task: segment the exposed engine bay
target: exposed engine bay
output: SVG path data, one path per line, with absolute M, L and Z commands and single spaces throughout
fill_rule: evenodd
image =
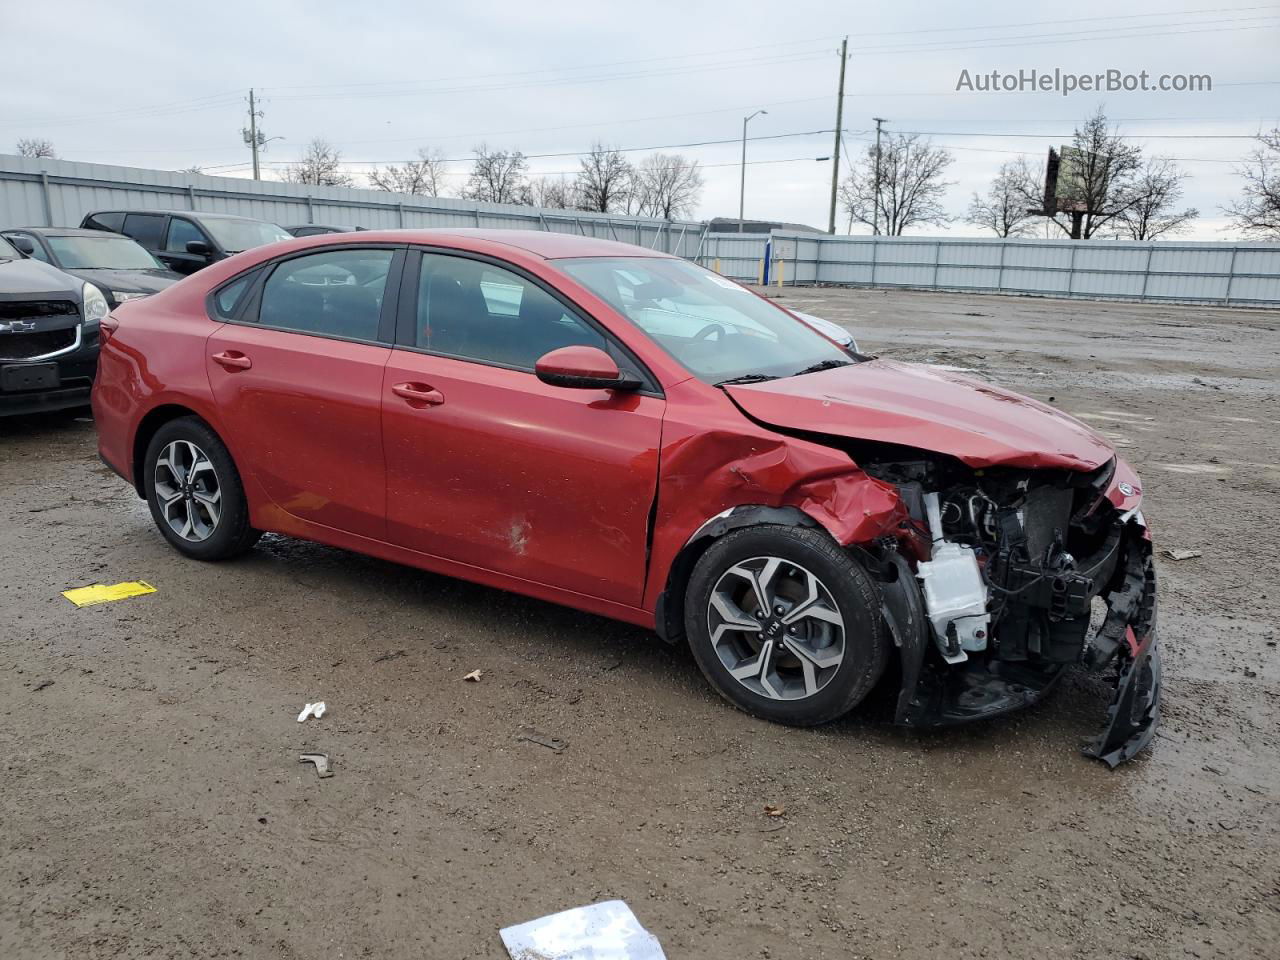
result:
M 1117 688 L 1107 728 L 1085 751 L 1113 766 L 1139 751 L 1153 735 L 1158 707 L 1159 661 L 1154 646 L 1155 585 L 1149 545 L 1140 512 L 1121 516 L 1106 495 L 1117 465 L 1114 459 L 1092 472 L 1007 468 L 973 469 L 945 456 L 916 459 L 859 461 L 865 472 L 896 487 L 911 516 L 909 536 L 879 544 L 886 617 L 902 655 L 903 675 L 896 720 L 909 724 L 946 724 L 997 714 L 1035 702 L 1055 683 L 1067 665 L 1080 662 L 1093 669 L 1115 668 Z

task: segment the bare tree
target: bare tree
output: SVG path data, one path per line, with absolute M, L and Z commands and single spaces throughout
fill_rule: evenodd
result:
M 1017 160 L 1004 162 L 984 197 L 974 192 L 966 218 L 968 222 L 992 231 L 998 237 L 1004 238 L 1025 236 L 1034 230 L 1033 214 L 1029 211 L 1029 205 L 1035 203 L 1036 176 L 1024 157 Z
M 283 181 L 291 183 L 330 186 L 352 186 L 354 182 L 352 177 L 343 171 L 341 165 L 341 153 L 329 144 L 327 140 L 317 137 L 308 144 L 301 160 L 286 167 L 282 175 Z
M 529 201 L 533 206 L 550 209 L 580 209 L 574 183 L 561 176 L 557 177 L 545 176 L 533 178 L 528 182 L 529 194 Z
M 1069 237 L 1089 239 L 1134 207 L 1141 195 L 1136 183 L 1142 171 L 1142 149 L 1126 142 L 1111 125 L 1100 107 L 1074 132 L 1071 153 L 1061 158 L 1057 184 L 1056 206 L 1050 212 L 1052 221 Z
M 633 179 L 633 196 L 636 212 L 642 215 L 671 219 L 692 214 L 698 203 L 703 187 L 703 181 L 698 163 L 680 155 L 656 153 L 648 156 L 635 168 Z
M 620 151 L 597 142 L 593 146 L 591 152 L 581 159 L 581 167 L 576 180 L 576 189 L 582 209 L 605 213 L 625 210 L 632 194 L 633 168 Z
M 185 167 L 178 171 L 182 173 L 199 174 L 203 174 L 204 172 L 203 168 L 198 165 L 190 165 L 192 166 Z
M 1244 181 L 1241 197 L 1222 209 L 1246 236 L 1280 239 L 1280 127 L 1267 132 L 1259 135 L 1257 146 L 1236 172 Z
M 17 155 L 30 158 L 41 158 L 56 159 L 57 155 L 53 144 L 50 140 L 41 138 L 22 138 L 17 141 L 16 146 Z
M 1199 215 L 1197 208 L 1176 209 L 1183 192 L 1183 185 L 1187 176 L 1168 158 L 1151 158 L 1128 187 L 1128 200 L 1112 222 L 1110 232 L 1119 237 L 1140 241 L 1151 240 L 1185 231 Z
M 884 138 L 877 162 L 877 148 L 872 145 L 841 186 L 840 196 L 851 221 L 877 227 L 886 235 L 899 236 L 908 228 L 923 224 L 944 225 L 952 220 L 942 208 L 942 197 L 953 182 L 942 179 L 954 159 L 949 151 L 913 134 L 891 134 Z
M 498 203 L 517 204 L 528 204 L 531 198 L 527 178 L 527 160 L 520 151 L 503 151 L 491 150 L 483 143 L 475 148 L 476 158 L 462 194 L 466 199 Z
M 441 152 L 424 149 L 417 150 L 417 160 L 407 160 L 403 165 L 389 165 L 384 168 L 375 167 L 369 175 L 369 181 L 374 188 L 390 192 L 436 197 L 444 196 L 446 192 L 446 181 L 447 165 Z

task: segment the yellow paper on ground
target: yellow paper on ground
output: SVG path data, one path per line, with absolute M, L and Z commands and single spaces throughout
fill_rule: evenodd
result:
M 78 607 L 103 603 L 157 592 L 156 588 L 144 581 L 131 581 L 110 585 L 93 585 L 64 591 L 62 595 Z

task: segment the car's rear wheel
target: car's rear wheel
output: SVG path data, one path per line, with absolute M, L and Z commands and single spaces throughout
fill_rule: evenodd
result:
M 153 436 L 148 446 L 143 465 L 145 488 L 153 519 L 167 541 L 185 555 L 202 560 L 221 560 L 235 556 L 250 548 L 261 534 L 249 525 L 247 502 L 239 474 L 229 453 L 219 437 L 203 422 L 193 417 L 184 417 L 165 423 Z
M 686 590 L 686 629 L 696 661 L 716 690 L 744 711 L 772 721 L 795 725 L 816 725 L 842 716 L 864 699 L 882 675 L 889 651 L 876 588 L 865 570 L 824 532 L 809 528 L 764 525 L 736 530 L 712 544 L 695 565 Z

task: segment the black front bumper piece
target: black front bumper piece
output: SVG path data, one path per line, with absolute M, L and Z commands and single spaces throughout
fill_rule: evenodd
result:
M 1130 759 L 1148 745 L 1154 735 L 1158 721 L 1162 676 L 1161 658 L 1155 631 L 1152 629 L 1133 656 L 1122 667 L 1118 681 L 1116 693 L 1108 710 L 1108 722 L 1103 732 L 1083 748 L 1085 755 L 1101 760 L 1113 769 L 1121 763 Z
M 1020 659 L 1002 660 L 994 654 L 950 667 L 938 655 L 916 581 L 905 561 L 894 554 L 886 566 L 894 568 L 881 583 L 884 616 L 898 650 L 901 673 L 894 722 L 908 727 L 942 727 L 993 717 L 1033 705 L 1043 699 L 1059 681 L 1069 664 Z M 1137 524 L 1124 525 L 1120 561 L 1102 593 L 1108 604 L 1107 616 L 1078 659 L 1095 672 L 1113 666 L 1118 676 L 1103 731 L 1084 746 L 1084 753 L 1114 767 L 1138 754 L 1152 739 L 1158 722 L 1161 687 L 1161 663 L 1155 628 L 1156 586 L 1150 546 Z

